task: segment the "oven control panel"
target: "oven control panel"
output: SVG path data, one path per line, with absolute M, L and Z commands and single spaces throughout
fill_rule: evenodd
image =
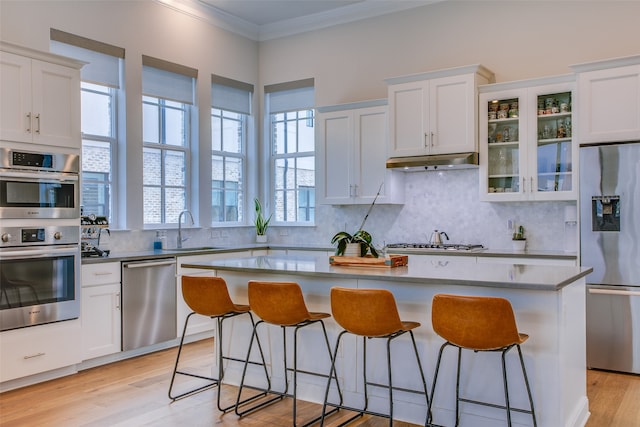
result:
M 78 226 L 46 226 L 44 227 L 0 227 L 0 247 L 12 247 L 27 246 L 69 244 L 79 244 L 80 236 L 80 231 Z

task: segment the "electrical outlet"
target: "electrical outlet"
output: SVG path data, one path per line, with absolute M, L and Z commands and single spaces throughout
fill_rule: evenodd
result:
M 220 236 L 220 231 L 218 230 L 211 230 L 210 234 L 210 238 L 219 238 Z
M 288 236 L 288 234 L 289 234 L 287 229 L 280 229 L 279 231 L 279 235 L 282 236 Z
M 512 219 L 509 219 L 508 222 L 508 229 L 509 231 L 513 231 L 516 227 L 516 221 Z

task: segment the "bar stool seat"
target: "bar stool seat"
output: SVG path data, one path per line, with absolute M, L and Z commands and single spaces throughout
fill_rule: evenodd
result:
M 293 426 L 297 426 L 297 404 L 298 374 L 304 374 L 328 378 L 327 374 L 319 372 L 298 369 L 298 333 L 301 328 L 315 324 L 319 324 L 322 329 L 327 350 L 328 360 L 331 361 L 331 350 L 325 326 L 323 320 L 332 316 L 328 313 L 318 312 L 309 312 L 305 303 L 301 288 L 298 283 L 292 282 L 262 281 L 248 281 L 248 298 L 252 310 L 260 319 L 255 323 L 247 355 L 247 361 L 249 358 L 254 338 L 258 339 L 258 326 L 265 323 L 281 327 L 283 339 L 283 350 L 285 382 L 285 387 L 283 391 L 272 390 L 271 386 L 263 391 L 274 396 L 248 408 L 237 405 L 235 414 L 242 416 L 282 399 L 286 397 L 291 397 L 293 402 Z M 293 339 L 293 368 L 288 367 L 287 354 L 287 328 L 294 328 Z M 239 402 L 244 386 L 247 365 L 245 365 L 238 393 Z M 289 393 L 288 372 L 293 373 L 293 392 Z M 312 420 L 305 422 L 304 426 L 312 425 L 322 417 L 319 415 Z
M 169 399 L 174 400 L 214 387 L 218 386 L 217 406 L 220 411 L 226 412 L 235 407 L 237 402 L 226 407 L 221 407 L 221 387 L 224 374 L 223 364 L 225 360 L 245 363 L 245 359 L 240 359 L 222 355 L 222 336 L 224 320 L 241 315 L 249 315 L 253 327 L 255 323 L 249 305 L 234 304 L 230 298 L 225 280 L 220 277 L 198 276 L 182 276 L 182 290 L 184 301 L 192 311 L 186 318 L 168 393 Z M 184 371 L 178 369 L 180 357 L 189 321 L 194 314 L 206 316 L 217 320 L 217 350 L 218 374 L 217 378 L 200 375 Z M 176 395 L 172 394 L 176 375 L 183 375 L 208 381 L 203 385 Z M 261 361 L 249 363 L 262 366 L 267 380 L 268 374 L 261 344 L 258 340 L 258 345 Z M 265 395 L 261 393 L 247 399 L 240 404 L 256 399 Z
M 448 346 L 458 347 L 458 356 L 456 380 L 456 426 L 459 426 L 459 403 L 463 402 L 499 408 L 506 410 L 508 426 L 512 426 L 511 415 L 512 411 L 530 414 L 533 420 L 533 425 L 537 426 L 532 396 L 521 350 L 520 345 L 528 339 L 528 335 L 518 332 L 514 313 L 511 304 L 507 299 L 496 297 L 474 296 L 464 296 L 445 294 L 436 294 L 432 302 L 432 320 L 433 330 L 446 341 L 440 348 L 431 393 L 433 402 L 443 350 Z M 471 350 L 475 352 L 500 352 L 502 360 L 502 369 L 505 398 L 505 405 L 478 401 L 460 397 L 460 372 L 462 349 Z M 510 403 L 505 359 L 506 353 L 514 347 L 517 347 L 518 354 L 530 405 L 530 409 L 520 409 L 511 407 Z
M 339 287 L 332 287 L 331 292 L 331 304 L 332 314 L 335 320 L 343 329 L 337 338 L 332 360 L 330 376 L 325 393 L 321 426 L 324 425 L 326 408 L 330 406 L 339 409 L 344 409 L 358 413 L 339 425 L 344 425 L 365 414 L 388 418 L 389 426 L 393 426 L 393 394 L 394 390 L 424 395 L 425 399 L 425 409 L 429 404 L 429 399 L 425 377 L 412 330 L 422 325 L 418 322 L 401 320 L 393 294 L 385 289 L 355 289 Z M 342 337 L 348 333 L 362 337 L 363 341 L 363 362 L 364 406 L 360 408 L 345 405 L 328 402 L 331 380 L 335 379 L 338 386 L 337 374 L 335 365 Z M 417 368 L 422 384 L 422 390 L 415 390 L 393 386 L 392 375 L 391 341 L 407 333 L 410 335 L 417 364 Z M 387 384 L 378 384 L 367 380 L 367 339 L 379 338 L 386 339 L 387 357 Z M 389 410 L 388 414 L 368 410 L 368 386 L 374 386 L 388 389 Z M 430 419 L 428 410 L 426 420 Z

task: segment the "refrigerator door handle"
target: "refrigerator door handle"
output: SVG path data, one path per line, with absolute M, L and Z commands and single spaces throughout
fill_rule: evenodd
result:
M 590 294 L 612 295 L 635 296 L 640 296 L 640 291 L 635 291 L 617 290 L 603 289 L 599 289 L 595 288 L 597 289 L 587 289 Z

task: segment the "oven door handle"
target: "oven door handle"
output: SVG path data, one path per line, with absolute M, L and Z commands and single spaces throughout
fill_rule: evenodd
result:
M 4 259 L 15 258 L 36 257 L 53 256 L 57 256 L 66 254 L 73 255 L 79 255 L 79 249 L 76 245 L 71 247 L 67 246 L 63 248 L 53 248 L 49 247 L 46 249 L 16 250 L 14 251 L 4 251 L 0 252 L 0 258 Z
M 38 173 L 26 172 L 18 172 L 12 171 L 10 172 L 4 171 L 0 173 L 0 178 L 11 178 L 32 179 L 40 181 L 44 180 L 63 181 L 61 182 L 70 181 L 75 182 L 79 180 L 78 174 L 57 173 L 47 172 Z

